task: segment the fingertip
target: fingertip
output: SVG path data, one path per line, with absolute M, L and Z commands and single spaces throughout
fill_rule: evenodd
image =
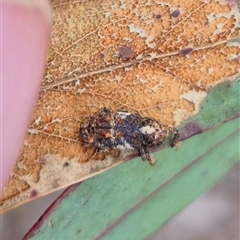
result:
M 2 5 L 2 64 L 2 74 L 1 78 L 2 94 L 1 104 L 2 124 L 2 141 L 1 170 L 2 180 L 0 186 L 0 195 L 7 182 L 10 173 L 16 160 L 23 142 L 38 95 L 39 90 L 43 76 L 44 68 L 48 49 L 50 32 L 50 21 L 48 17 L 47 8 L 36 4 L 31 6 L 21 3 L 24 1 L 4 1 Z M 42 1 L 46 3 L 48 1 Z

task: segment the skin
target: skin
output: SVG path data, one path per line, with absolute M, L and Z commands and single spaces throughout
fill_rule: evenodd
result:
M 50 29 L 50 8 L 47 1 L 41 0 L 34 3 L 26 4 L 29 1 L 3 1 L 2 6 L 2 30 L 1 69 L 1 97 L 0 101 L 1 111 L 1 151 L 0 172 L 1 177 L 0 186 L 0 193 L 1 195 L 15 163 L 24 139 L 38 95 L 39 90 L 43 76 L 45 62 L 49 43 Z

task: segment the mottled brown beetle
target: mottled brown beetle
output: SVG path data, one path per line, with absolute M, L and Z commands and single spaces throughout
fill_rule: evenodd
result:
M 133 149 L 138 149 L 141 157 L 143 161 L 147 160 L 152 166 L 156 163 L 152 154 L 147 147 L 152 147 L 161 145 L 171 132 L 174 136 L 171 142 L 171 147 L 175 146 L 179 139 L 179 132 L 176 128 L 168 126 L 164 126 L 154 119 L 146 117 L 142 117 L 138 114 L 129 112 L 122 109 L 118 111 L 112 111 L 107 108 L 103 108 L 91 116 L 84 122 L 80 126 L 80 137 L 86 146 L 95 147 L 98 152 L 114 149 L 121 149 L 128 148 Z

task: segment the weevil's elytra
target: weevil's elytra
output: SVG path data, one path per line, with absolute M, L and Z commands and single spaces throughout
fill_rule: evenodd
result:
M 80 126 L 80 137 L 86 146 L 95 147 L 97 151 L 105 151 L 113 149 L 123 149 L 127 148 L 134 149 L 138 149 L 140 155 L 143 161 L 147 160 L 153 167 L 155 163 L 154 157 L 148 148 L 161 145 L 164 140 L 165 140 L 171 132 L 174 136 L 170 145 L 174 147 L 177 143 L 180 137 L 179 132 L 176 128 L 169 126 L 164 126 L 154 119 L 145 117 L 141 117 L 141 115 L 135 113 L 131 113 L 125 110 L 116 111 L 112 111 L 107 108 L 103 108 L 91 116 L 84 122 Z

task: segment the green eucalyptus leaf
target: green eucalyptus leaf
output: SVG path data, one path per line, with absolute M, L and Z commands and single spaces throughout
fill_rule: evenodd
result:
M 81 184 L 65 198 L 63 197 L 60 203 L 49 209 L 51 213 L 41 222 L 37 223 L 33 229 L 29 232 L 30 239 L 121 239 L 142 239 L 148 236 L 174 216 L 188 205 L 195 199 L 207 191 L 226 174 L 229 169 L 239 160 L 239 117 L 210 130 L 192 137 L 184 141 L 178 149 L 172 149 L 166 148 L 154 154 L 157 160 L 156 167 L 150 167 L 139 158 L 116 167 L 100 175 L 94 177 L 85 181 Z

